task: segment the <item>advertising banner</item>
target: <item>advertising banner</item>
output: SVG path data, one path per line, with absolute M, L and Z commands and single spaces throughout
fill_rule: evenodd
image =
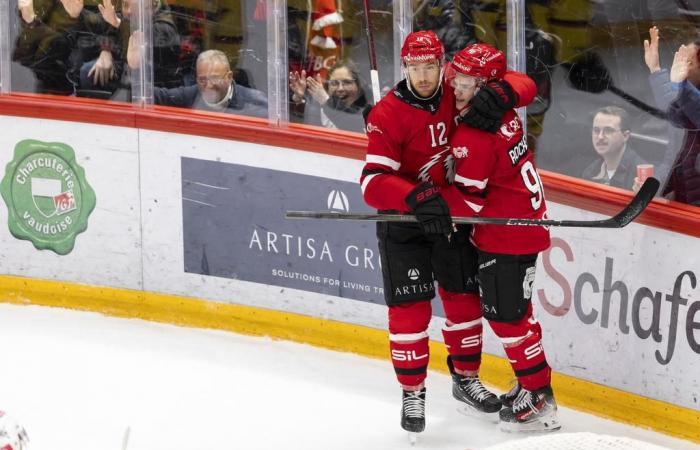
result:
M 2 253 L 0 272 L 4 274 L 132 289 L 142 289 L 141 236 L 138 129 L 6 116 L 0 116 L 0 128 L 4 129 L 0 141 L 0 198 L 0 246 Z
M 318 220 L 289 220 L 284 217 L 287 210 L 310 209 L 347 212 L 374 212 L 364 204 L 358 184 L 318 177 L 228 163 L 182 158 L 182 199 L 185 272 L 282 286 L 384 305 L 380 265 L 374 223 Z

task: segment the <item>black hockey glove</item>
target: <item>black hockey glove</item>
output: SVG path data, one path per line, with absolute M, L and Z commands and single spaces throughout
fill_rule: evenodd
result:
M 500 128 L 504 114 L 515 106 L 517 97 L 511 86 L 506 81 L 494 81 L 489 82 L 480 89 L 471 101 L 471 106 L 462 118 L 462 122 L 469 126 L 493 133 L 495 133 Z
M 419 225 L 423 233 L 427 235 L 444 235 L 449 237 L 453 231 L 451 218 L 448 205 L 439 193 L 439 188 L 427 182 L 423 182 L 415 187 L 405 198 L 405 202 L 413 211 L 418 220 Z

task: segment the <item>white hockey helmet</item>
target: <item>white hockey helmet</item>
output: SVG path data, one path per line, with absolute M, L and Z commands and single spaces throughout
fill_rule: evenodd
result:
M 4 411 L 0 411 L 0 450 L 27 450 L 29 441 L 27 433 L 21 425 L 13 418 L 7 415 Z

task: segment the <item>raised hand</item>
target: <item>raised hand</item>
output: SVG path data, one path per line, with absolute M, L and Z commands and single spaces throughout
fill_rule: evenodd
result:
M 290 89 L 292 90 L 294 97 L 300 101 L 303 99 L 307 88 L 306 75 L 306 71 L 302 69 L 301 74 L 298 71 L 290 72 L 289 77 Z
M 90 70 L 87 77 L 93 77 L 93 84 L 100 86 L 105 86 L 109 81 L 115 77 L 115 72 L 112 55 L 109 51 L 103 50 L 100 54 L 96 62 Z
M 104 0 L 102 4 L 98 4 L 98 7 L 103 19 L 113 27 L 115 28 L 119 28 L 121 21 L 117 15 L 113 4 L 111 0 Z
M 328 101 L 329 97 L 323 85 L 322 79 L 318 73 L 315 77 L 307 77 L 307 82 L 308 90 L 314 100 L 323 105 Z
M 71 18 L 77 18 L 80 14 L 84 6 L 84 0 L 60 0 L 64 8 Z
M 33 4 L 33 0 L 18 0 L 18 8 L 21 14 L 23 20 L 28 24 L 34 21 L 36 17 Z
M 140 31 L 134 31 L 129 38 L 127 54 L 127 63 L 131 69 L 136 69 L 140 66 L 141 54 L 141 48 L 143 41 L 143 33 Z
M 692 48 L 684 45 L 681 45 L 678 51 L 674 53 L 674 58 L 670 73 L 670 80 L 673 82 L 679 83 L 683 81 L 687 78 L 690 64 L 691 64 L 691 57 L 694 57 Z
M 658 27 L 654 26 L 649 29 L 650 39 L 648 40 L 644 40 L 644 61 L 652 74 L 661 70 L 659 59 L 659 52 L 658 48 L 659 40 L 659 32 Z

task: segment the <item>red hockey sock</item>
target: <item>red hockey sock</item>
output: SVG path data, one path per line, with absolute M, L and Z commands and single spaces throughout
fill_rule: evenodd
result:
M 427 368 L 429 360 L 429 348 L 427 332 L 410 335 L 406 334 L 391 335 L 390 345 L 392 361 L 397 378 L 400 384 L 404 387 L 416 387 L 423 384 L 427 374 Z
M 456 371 L 463 374 L 477 374 L 480 366 L 482 345 L 482 315 L 479 297 L 475 294 L 469 293 L 452 293 L 439 288 L 439 293 L 443 302 L 446 318 L 446 323 L 442 330 L 444 341 Z
M 541 327 L 532 314 L 531 304 L 525 316 L 520 321 L 507 323 L 490 321 L 490 325 L 496 335 L 501 339 L 506 353 L 520 385 L 529 390 L 535 390 L 550 384 L 551 378 L 551 370 L 547 362 L 541 340 Z
M 423 384 L 426 377 L 429 358 L 429 349 L 427 329 L 431 316 L 431 306 L 429 301 L 421 301 L 413 303 L 389 306 L 389 313 L 390 346 L 392 362 L 399 383 L 405 388 L 417 387 Z
M 482 343 L 482 329 L 481 318 L 477 320 L 450 325 L 446 324 L 442 331 L 445 344 L 455 369 L 459 373 L 473 375 L 477 374 L 480 366 Z

